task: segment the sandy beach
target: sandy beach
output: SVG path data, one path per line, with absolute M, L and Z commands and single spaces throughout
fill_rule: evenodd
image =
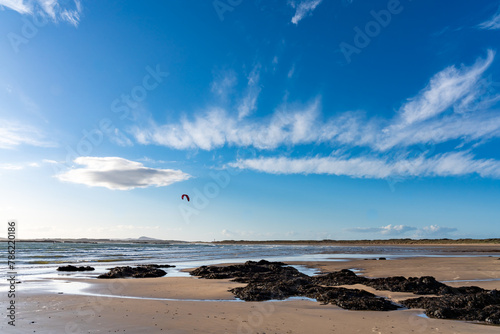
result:
M 218 280 L 201 279 L 192 277 L 166 277 L 157 278 L 104 280 L 67 278 L 60 280 L 61 291 L 32 291 L 23 293 L 21 287 L 17 302 L 17 317 L 15 330 L 3 322 L 1 333 L 227 333 L 476 333 L 499 333 L 500 327 L 454 320 L 444 320 L 425 318 L 421 309 L 406 309 L 385 312 L 371 311 L 350 311 L 331 305 L 324 305 L 314 300 L 294 300 L 259 302 L 238 302 L 228 289 L 246 284 L 232 282 L 228 279 Z M 497 257 L 418 257 L 414 258 L 387 260 L 354 260 L 342 262 L 295 262 L 289 264 L 301 264 L 326 272 L 354 268 L 359 270 L 358 275 L 369 277 L 384 277 L 402 275 L 407 277 L 429 275 L 452 286 L 463 286 L 474 285 L 488 289 L 500 289 L 500 263 Z M 378 291 L 366 286 L 348 286 L 362 289 L 390 299 L 396 302 L 417 296 L 410 293 Z M 72 294 L 68 287 L 72 285 L 84 290 Z

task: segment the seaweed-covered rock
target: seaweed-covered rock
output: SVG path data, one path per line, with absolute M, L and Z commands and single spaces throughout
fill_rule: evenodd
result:
M 319 275 L 312 278 L 312 281 L 317 284 L 330 286 L 349 285 L 360 284 L 364 284 L 368 279 L 361 277 L 357 276 L 353 271 L 346 269 L 342 269 L 344 270 L 328 273 L 323 275 Z
M 397 309 L 398 306 L 385 299 L 376 296 L 363 290 L 355 289 L 335 288 L 331 285 L 353 284 L 364 282 L 365 278 L 359 277 L 349 269 L 312 278 L 280 262 L 270 262 L 262 260 L 258 262 L 249 261 L 241 265 L 219 266 L 203 266 L 191 271 L 191 275 L 212 279 L 223 278 L 232 278 L 235 282 L 249 283 L 244 287 L 239 287 L 229 290 L 237 297 L 246 301 L 262 301 L 275 299 L 279 300 L 299 296 L 313 298 L 325 304 L 334 304 L 346 309 L 361 310 L 379 310 L 384 311 Z M 330 285 L 328 288 L 322 285 Z
M 239 298 L 246 301 L 261 301 L 274 299 L 281 300 L 291 297 L 298 296 L 304 296 L 305 289 L 314 287 L 309 278 L 299 278 L 271 280 L 264 282 L 250 282 L 247 286 L 234 288 L 229 290 Z
M 402 304 L 410 308 L 421 308 L 425 309 L 425 314 L 430 317 L 442 319 L 455 319 L 471 321 L 483 321 L 492 324 L 500 324 L 500 292 L 497 290 L 474 292 L 475 289 L 470 289 L 469 293 L 453 294 L 437 297 L 422 297 L 404 300 Z
M 264 282 L 278 278 L 309 277 L 306 275 L 301 273 L 295 268 L 286 266 L 281 262 L 270 262 L 265 260 L 261 260 L 258 262 L 252 261 L 248 261 L 243 264 L 224 266 L 202 266 L 190 272 L 191 275 L 209 279 L 221 279 L 234 278 L 234 281 L 243 283 L 254 282 Z
M 65 266 L 61 266 L 57 268 L 57 271 L 65 271 L 69 272 L 82 271 L 94 271 L 95 269 L 95 268 L 88 266 L 79 266 L 79 267 L 71 265 L 67 265 Z
M 383 298 L 378 297 L 371 293 L 364 290 L 332 287 L 315 286 L 307 291 L 305 295 L 310 298 L 313 298 L 325 304 L 333 304 L 345 309 L 356 310 L 363 310 L 386 311 L 395 310 L 400 307 Z
M 410 292 L 423 295 L 428 294 L 445 294 L 448 286 L 435 280 L 435 278 L 431 276 L 413 277 L 406 278 L 401 276 L 396 276 L 394 277 L 368 279 L 363 283 L 378 290 L 388 290 L 394 292 Z
M 378 290 L 387 290 L 395 292 L 410 292 L 423 295 L 435 294 L 439 297 L 423 297 L 404 300 L 402 304 L 410 308 L 424 308 L 429 317 L 448 319 L 456 319 L 472 321 L 481 321 L 492 324 L 500 324 L 500 292 L 496 290 L 489 291 L 475 286 L 454 288 L 438 281 L 433 277 L 429 276 L 407 278 L 400 276 L 381 278 L 368 278 L 358 276 L 350 270 L 346 269 L 312 277 L 301 273 L 293 267 L 288 267 L 283 263 L 262 260 L 258 262 L 249 261 L 242 265 L 220 266 L 203 266 L 192 271 L 191 275 L 214 279 L 221 278 L 233 278 L 233 281 L 248 283 L 246 287 L 239 287 L 229 290 L 237 297 L 246 301 L 261 301 L 275 299 L 282 300 L 290 297 L 301 296 L 315 299 L 325 304 L 333 304 L 346 309 L 355 310 L 371 310 L 384 311 L 397 310 L 399 306 L 384 298 L 379 297 L 367 291 L 358 289 L 349 289 L 337 286 L 360 284 L 372 287 Z
M 131 277 L 135 278 L 158 277 L 163 277 L 167 273 L 163 270 L 150 265 L 143 265 L 138 267 L 122 266 L 113 268 L 107 273 L 99 275 L 98 278 L 104 279 L 121 278 Z
M 402 276 L 397 276 L 382 278 L 369 278 L 357 276 L 355 273 L 347 269 L 342 270 L 313 277 L 312 280 L 317 284 L 329 286 L 349 285 L 360 284 L 366 285 L 378 290 L 387 290 L 393 292 L 409 292 L 422 295 L 436 294 L 437 295 L 460 294 L 469 294 L 484 291 L 484 289 L 477 287 L 464 287 L 454 288 L 438 281 L 433 276 L 412 277 L 406 278 Z
M 154 264 L 143 264 L 138 266 L 142 267 L 146 267 L 159 268 L 174 268 L 177 266 L 173 265 L 163 264 L 162 265 Z

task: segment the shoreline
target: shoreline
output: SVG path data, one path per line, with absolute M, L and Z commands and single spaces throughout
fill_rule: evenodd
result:
M 238 240 L 206 241 L 165 240 L 148 238 L 149 239 L 103 239 L 81 238 L 74 239 L 70 238 L 46 238 L 42 239 L 17 239 L 15 243 L 30 243 L 34 242 L 47 243 L 70 243 L 93 244 L 104 244 L 108 243 L 115 244 L 162 244 L 166 245 L 187 244 L 229 245 L 315 245 L 319 246 L 323 245 L 328 246 L 375 246 L 379 245 L 392 246 L 493 246 L 498 245 L 500 248 L 500 238 L 480 239 L 472 239 L 468 238 L 464 239 L 390 239 L 358 240 L 262 240 Z M 0 238 L 0 242 L 8 242 L 7 238 Z
M 235 287 L 240 287 L 247 284 L 232 282 L 228 279 L 218 280 L 189 277 L 167 277 L 157 278 L 100 280 L 66 277 L 57 279 L 59 286 L 71 287 L 79 282 L 84 283 L 84 294 L 42 290 L 27 291 L 18 298 L 18 329 L 39 333 L 78 333 L 97 332 L 156 333 L 164 331 L 171 333 L 309 333 L 350 333 L 363 332 L 397 333 L 426 332 L 453 333 L 498 333 L 500 327 L 455 320 L 447 320 L 424 318 L 422 309 L 407 309 L 392 311 L 349 311 L 333 305 L 323 305 L 317 301 L 293 300 L 258 302 L 235 301 L 235 296 L 226 290 Z M 446 284 L 457 286 L 475 285 L 488 289 L 500 289 L 500 261 L 495 257 L 422 257 L 400 258 L 385 261 L 375 260 L 352 259 L 345 261 L 286 261 L 290 265 L 301 265 L 318 269 L 323 272 L 354 268 L 360 269 L 359 275 L 367 277 L 410 276 L 434 276 L 439 281 L 458 281 Z M 419 296 L 413 294 L 373 290 L 365 286 L 354 286 L 395 301 Z M 1 332 L 18 333 L 6 327 L 5 321 L 0 327 Z M 170 299 L 140 299 L 149 297 Z

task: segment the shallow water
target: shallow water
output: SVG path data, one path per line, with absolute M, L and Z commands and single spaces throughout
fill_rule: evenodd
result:
M 59 288 L 62 283 L 53 279 L 71 278 L 95 279 L 98 275 L 106 272 L 109 268 L 117 266 L 145 264 L 149 263 L 174 265 L 177 267 L 164 269 L 169 277 L 190 277 L 189 273 L 181 270 L 207 265 L 214 265 L 224 263 L 242 263 L 249 260 L 258 261 L 262 259 L 285 262 L 322 261 L 345 261 L 349 259 L 373 259 L 384 257 L 388 260 L 401 257 L 470 256 L 451 252 L 446 252 L 446 248 L 427 247 L 383 246 L 329 246 L 307 245 L 228 245 L 206 244 L 171 244 L 167 245 L 139 244 L 121 244 L 47 243 L 16 243 L 16 260 L 15 264 L 16 280 L 22 283 L 15 286 L 19 292 L 34 289 L 45 289 L 56 284 Z M 92 266 L 96 271 L 84 272 L 58 272 L 56 267 L 67 264 Z M 308 275 L 314 275 L 319 273 L 317 269 L 305 266 L 293 265 L 300 271 Z M 7 252 L 0 252 L 0 270 L 7 273 Z M 8 291 L 8 282 L 4 279 L 0 284 L 0 291 Z M 486 252 L 475 256 L 489 256 Z M 78 290 L 77 285 L 73 288 Z

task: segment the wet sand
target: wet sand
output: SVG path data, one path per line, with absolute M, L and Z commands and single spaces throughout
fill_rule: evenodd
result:
M 387 312 L 365 311 L 348 311 L 332 305 L 321 305 L 318 301 L 296 300 L 261 302 L 239 302 L 227 289 L 246 285 L 225 280 L 210 280 L 187 277 L 164 277 L 159 278 L 102 280 L 67 279 L 61 280 L 61 285 L 71 286 L 79 282 L 91 283 L 83 292 L 95 295 L 74 295 L 67 292 L 61 294 L 57 292 L 37 291 L 22 292 L 22 284 L 18 286 L 16 330 L 7 325 L 3 311 L 3 321 L 0 327 L 0 333 L 229 333 L 457 333 L 500 333 L 500 327 L 453 320 L 440 320 L 421 317 L 423 310 L 400 310 Z M 354 260 L 342 262 L 289 262 L 318 268 L 323 271 L 331 271 L 354 268 L 360 269 L 359 274 L 367 277 L 410 276 L 434 276 L 441 281 L 458 281 L 446 284 L 454 286 L 476 285 L 488 289 L 500 289 L 500 260 L 496 257 L 423 257 L 419 258 L 384 260 Z M 356 285 L 351 287 L 361 288 L 396 301 L 417 296 L 410 293 L 397 293 L 385 291 L 376 291 L 370 288 Z

